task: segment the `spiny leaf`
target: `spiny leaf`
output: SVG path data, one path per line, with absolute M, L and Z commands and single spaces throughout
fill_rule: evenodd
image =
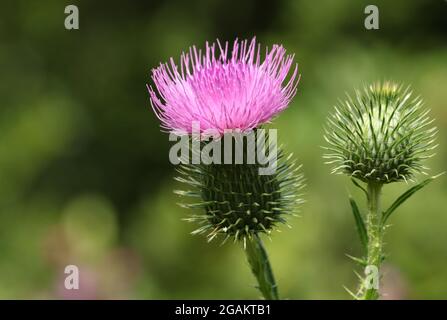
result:
M 365 194 L 368 200 L 369 196 L 367 190 L 358 183 L 355 178 L 351 178 L 351 180 L 355 186 L 362 190 Z
M 349 195 L 349 199 L 354 217 L 357 228 L 361 242 L 366 253 L 367 248 L 368 240 L 368 238 L 366 228 L 364 222 L 357 205 L 354 199 L 350 196 Z
M 429 178 L 416 185 L 412 187 L 406 191 L 396 199 L 392 205 L 382 214 L 382 224 L 385 224 L 388 219 L 393 212 L 403 203 L 415 193 L 424 187 L 437 178 L 445 173 L 445 172 L 442 173 L 437 175 Z

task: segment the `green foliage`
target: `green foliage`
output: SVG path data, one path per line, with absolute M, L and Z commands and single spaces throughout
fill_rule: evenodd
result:
M 402 204 L 414 194 L 421 189 L 427 185 L 438 177 L 444 174 L 445 173 L 441 173 L 441 174 L 431 177 L 423 181 L 412 187 L 399 196 L 387 210 L 382 213 L 382 224 L 385 224 L 393 212 Z
M 369 195 L 366 189 L 357 182 L 356 179 L 352 178 L 351 179 L 352 183 L 364 193 L 367 199 L 369 198 Z
M 350 194 L 349 198 L 357 229 L 366 258 L 362 259 L 349 255 L 347 256 L 364 267 L 374 265 L 378 270 L 385 259 L 385 255 L 383 251 L 383 240 L 385 233 L 386 223 L 391 214 L 403 203 L 418 191 L 444 173 L 431 177 L 412 187 L 399 196 L 387 210 L 383 212 L 379 212 L 380 202 L 380 196 L 383 185 L 380 183 L 369 182 L 367 190 L 354 179 L 351 179 L 355 186 L 362 190 L 366 195 L 368 207 L 367 215 L 364 219 L 354 199 Z M 357 294 L 353 294 L 352 292 L 345 288 L 354 299 L 369 300 L 374 300 L 379 298 L 379 291 L 374 288 L 365 288 L 365 280 L 362 276 L 358 275 L 360 282 L 359 288 Z M 365 218 L 367 223 L 365 225 Z
M 349 199 L 351 207 L 354 217 L 357 229 L 361 242 L 362 245 L 366 253 L 367 249 L 368 241 L 368 236 L 366 230 L 365 224 L 363 218 L 355 201 L 352 197 L 353 196 L 349 196 Z

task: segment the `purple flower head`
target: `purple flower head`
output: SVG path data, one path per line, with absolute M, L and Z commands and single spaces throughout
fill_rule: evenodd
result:
M 153 88 L 148 86 L 152 106 L 164 129 L 171 132 L 192 133 L 194 122 L 200 124 L 200 132 L 212 130 L 221 134 L 226 130 L 233 130 L 238 129 L 245 132 L 255 128 L 264 123 L 268 122 L 277 114 L 287 107 L 296 92 L 299 78 L 297 64 L 287 82 L 285 80 L 293 64 L 294 55 L 286 55 L 286 51 L 282 45 L 274 45 L 270 50 L 266 49 L 265 59 L 261 61 L 260 46 L 254 37 L 250 42 L 235 40 L 230 54 L 228 41 L 223 47 L 219 41 L 210 45 L 206 42 L 206 48 L 204 53 L 194 46 L 190 48 L 188 53 L 182 53 L 179 67 L 171 57 L 168 63 L 162 64 L 157 68 L 152 70 L 152 78 L 155 84 L 158 95 Z

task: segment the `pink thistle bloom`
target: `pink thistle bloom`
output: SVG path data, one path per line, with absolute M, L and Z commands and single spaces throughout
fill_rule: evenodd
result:
M 152 108 L 161 122 L 161 127 L 169 132 L 175 132 L 192 133 L 193 122 L 200 124 L 200 133 L 210 130 L 223 134 L 225 130 L 233 130 L 238 129 L 245 132 L 255 128 L 264 123 L 268 122 L 276 115 L 287 107 L 296 92 L 299 79 L 297 63 L 287 83 L 283 84 L 293 64 L 294 55 L 286 55 L 286 51 L 282 45 L 274 45 L 270 50 L 266 49 L 265 59 L 261 62 L 260 46 L 254 37 L 250 42 L 235 40 L 230 55 L 228 41 L 223 48 L 219 41 L 210 45 L 206 42 L 206 48 L 204 54 L 194 46 L 190 48 L 188 53 L 182 53 L 180 61 L 180 67 L 176 65 L 173 58 L 166 63 L 152 70 L 152 78 L 159 94 L 150 86 L 148 86 Z

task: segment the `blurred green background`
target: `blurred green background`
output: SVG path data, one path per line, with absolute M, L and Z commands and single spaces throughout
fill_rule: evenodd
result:
M 175 169 L 168 161 L 169 142 L 167 135 L 159 132 L 159 125 L 150 107 L 146 84 L 150 82 L 150 69 L 194 44 L 202 47 L 206 41 L 257 37 L 263 46 L 280 42 L 296 56 L 302 76 L 297 95 L 290 106 L 274 123 L 288 151 L 293 151 L 303 164 L 308 186 L 300 218 L 291 219 L 292 229 L 284 227 L 267 244 L 282 297 L 298 299 L 349 299 L 342 286 L 355 287 L 354 265 L 344 254 L 360 255 L 360 249 L 347 198 L 348 191 L 360 197 L 345 177 L 329 175 L 330 168 L 322 162 L 323 125 L 334 104 L 347 92 L 375 80 L 390 79 L 412 85 L 415 92 L 423 96 L 439 128 L 437 156 L 428 161 L 432 174 L 446 170 L 447 152 L 447 2 L 442 0 L 388 1 L 254 1 L 85 1 L 29 1 L 1 2 L 0 14 L 0 298 L 135 298 L 139 299 L 198 298 L 259 298 L 241 247 L 229 243 L 221 247 L 217 241 L 207 245 L 205 238 L 190 236 L 194 226 L 180 220 L 190 213 L 175 204 L 180 200 L 173 194 Z M 388 257 L 384 285 L 388 298 L 447 298 L 447 179 L 443 177 L 421 191 L 400 208 L 386 237 Z M 64 267 L 70 263 L 80 267 L 81 287 L 77 292 L 64 290 Z M 80 31 L 64 30 L 64 7 L 69 4 L 77 4 L 80 11 Z M 380 11 L 380 30 L 365 30 L 363 10 L 367 4 L 376 4 Z M 385 204 L 389 203 L 408 186 L 402 183 L 386 187 Z

